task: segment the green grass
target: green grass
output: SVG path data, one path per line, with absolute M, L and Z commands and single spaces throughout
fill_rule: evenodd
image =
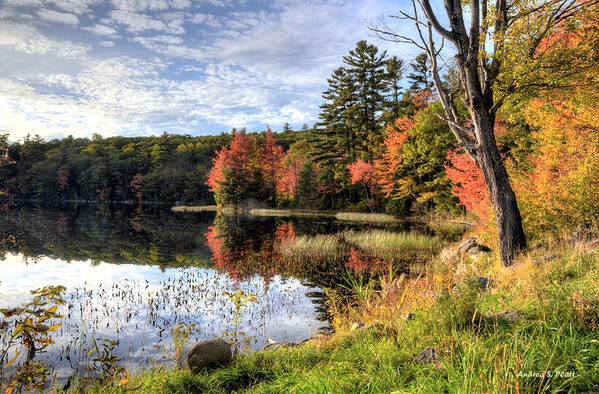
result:
M 324 211 L 304 210 L 282 209 L 250 209 L 248 212 L 249 215 L 257 216 L 280 217 L 325 217 L 332 216 L 332 213 Z
M 433 393 L 446 392 L 568 392 L 597 391 L 599 386 L 599 284 L 597 273 L 599 266 L 599 255 L 565 249 L 558 252 L 560 257 L 541 264 L 534 262 L 537 255 L 550 252 L 536 251 L 536 255 L 525 256 L 514 268 L 508 269 L 497 267 L 491 258 L 470 261 L 467 274 L 458 269 L 451 277 L 439 281 L 432 271 L 429 278 L 415 279 L 403 288 L 413 300 L 407 304 L 416 317 L 409 321 L 394 317 L 405 311 L 392 309 L 395 303 L 379 302 L 378 307 L 392 313 L 391 319 L 379 319 L 380 326 L 370 326 L 360 331 L 341 330 L 328 340 L 316 340 L 300 346 L 262 353 L 258 352 L 239 357 L 228 366 L 194 376 L 183 370 L 168 372 L 149 371 L 129 383 L 129 388 L 143 383 L 137 392 L 166 393 L 205 392 L 210 393 L 244 392 L 261 393 L 324 393 L 361 392 L 370 393 L 415 392 Z M 442 362 L 438 365 L 413 363 L 413 357 L 428 346 L 436 348 Z M 506 322 L 491 318 L 493 314 L 512 309 L 520 309 L 526 316 L 513 322 Z M 478 290 L 474 278 L 484 271 L 494 279 L 495 285 L 485 292 Z M 352 309 L 377 314 L 375 297 Z M 380 235 L 377 242 L 394 246 L 419 244 L 414 240 L 400 242 Z M 94 389 L 99 392 L 126 392 L 122 389 L 104 386 Z M 371 238 L 365 235 L 353 235 L 356 239 L 371 243 Z M 331 239 L 325 237 L 318 241 L 327 246 Z M 434 290 L 431 296 L 425 294 L 428 287 Z M 304 239 L 302 245 L 317 241 Z
M 397 222 L 397 219 L 392 216 L 386 214 L 380 213 L 368 213 L 346 212 L 339 212 L 335 214 L 335 218 L 340 221 L 344 221 L 366 223 L 392 223 Z
M 347 247 L 341 243 L 339 235 L 335 234 L 319 234 L 315 236 L 300 235 L 294 238 L 283 241 L 280 246 L 281 253 L 284 261 L 295 263 L 328 262 L 332 262 L 342 260 L 346 258 L 348 252 Z
M 218 209 L 219 208 L 215 205 L 212 205 L 208 206 L 175 206 L 171 207 L 171 211 L 176 212 L 200 212 L 213 211 L 217 211 Z
M 419 253 L 435 251 L 443 244 L 439 238 L 408 232 L 395 232 L 380 230 L 369 230 L 367 231 L 346 231 L 342 233 L 342 237 L 348 242 L 354 244 L 364 251 L 374 256 L 382 256 L 386 254 L 398 254 L 408 252 Z

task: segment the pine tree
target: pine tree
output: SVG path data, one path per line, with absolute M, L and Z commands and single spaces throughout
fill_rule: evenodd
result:
M 321 106 L 320 120 L 316 126 L 309 141 L 314 145 L 315 160 L 329 164 L 333 162 L 352 163 L 360 156 L 370 157 L 374 155 L 373 148 L 382 142 L 382 113 L 388 106 L 386 95 L 389 90 L 388 58 L 385 51 L 381 52 L 375 45 L 369 44 L 365 41 L 361 41 L 342 59 L 345 65 L 336 69 L 328 80 L 329 87 L 322 95 L 326 102 Z M 394 78 L 397 79 L 399 75 L 396 68 Z M 400 66 L 397 60 L 394 66 Z
M 353 133 L 352 122 L 348 117 L 350 109 L 354 106 L 357 99 L 354 93 L 352 78 L 347 69 L 339 66 L 327 80 L 329 87 L 321 96 L 327 101 L 320 106 L 321 110 L 319 116 L 320 120 L 311 134 L 310 141 L 313 146 L 315 159 L 321 162 L 329 163 L 338 160 L 348 160 L 352 161 L 355 156 L 355 137 Z
M 355 135 L 362 144 L 359 149 L 368 156 L 372 156 L 372 149 L 382 141 L 382 130 L 381 115 L 386 106 L 385 96 L 388 89 L 386 81 L 386 66 L 388 61 L 386 51 L 380 52 L 376 46 L 365 41 L 359 41 L 354 49 L 350 51 L 349 55 L 343 57 L 344 63 L 348 66 L 348 70 L 353 80 L 358 101 L 351 109 L 352 116 L 355 120 Z
M 418 55 L 410 65 L 412 72 L 407 77 L 411 83 L 410 88 L 413 91 L 418 91 L 432 88 L 433 84 L 431 67 L 426 53 L 422 53 Z
M 387 60 L 386 67 L 386 72 L 385 79 L 387 86 L 388 98 L 387 96 L 386 110 L 383 115 L 383 124 L 391 124 L 398 118 L 402 116 L 402 109 L 405 105 L 402 101 L 402 92 L 401 81 L 403 77 L 403 68 L 404 64 L 403 60 L 395 56 Z

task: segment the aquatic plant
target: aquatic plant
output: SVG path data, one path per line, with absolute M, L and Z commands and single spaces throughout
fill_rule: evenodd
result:
M 63 297 L 66 288 L 62 286 L 50 286 L 31 291 L 33 299 L 19 307 L 8 309 L 0 309 L 4 319 L 0 321 L 2 350 L 0 350 L 0 390 L 4 390 L 8 393 L 15 391 L 34 391 L 44 387 L 50 371 L 43 363 L 35 360 L 36 354 L 54 343 L 50 334 L 61 326 L 61 323 L 47 325 L 53 319 L 60 319 L 65 316 L 57 313 L 58 306 L 65 303 Z M 15 368 L 14 373 L 9 377 L 8 382 L 4 382 L 6 369 L 17 362 L 23 353 L 25 360 Z M 12 325 L 12 331 L 8 329 Z
M 250 345 L 250 339 L 240 327 L 240 321 L 243 316 L 243 309 L 246 304 L 257 301 L 256 295 L 252 293 L 247 293 L 240 289 L 234 292 L 225 291 L 224 294 L 229 297 L 234 306 L 233 316 L 230 322 L 233 326 L 232 330 L 223 332 L 222 337 L 225 341 L 232 345 L 232 351 L 234 355 L 237 354 L 246 352 Z

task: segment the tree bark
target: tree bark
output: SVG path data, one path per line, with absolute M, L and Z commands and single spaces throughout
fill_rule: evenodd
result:
M 511 266 L 516 253 L 526 248 L 526 242 L 520 213 L 514 192 L 510 184 L 508 175 L 499 153 L 494 135 L 494 119 L 490 117 L 476 121 L 474 127 L 478 129 L 482 140 L 489 140 L 480 144 L 475 152 L 477 164 L 481 170 L 488 188 L 491 202 L 493 206 L 497 226 L 500 260 L 504 266 Z

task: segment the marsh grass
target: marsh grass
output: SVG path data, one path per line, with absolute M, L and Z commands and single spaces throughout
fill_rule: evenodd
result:
M 339 261 L 345 259 L 349 249 L 341 242 L 341 238 L 336 234 L 319 234 L 315 236 L 300 235 L 294 238 L 283 241 L 280 245 L 281 254 L 285 262 L 294 263 L 309 263 L 332 262 Z
M 442 240 L 437 237 L 430 237 L 414 233 L 400 233 L 382 230 L 373 230 L 357 231 L 348 230 L 335 234 L 321 234 L 313 236 L 302 235 L 283 241 L 280 245 L 281 254 L 284 260 L 289 263 L 303 263 L 346 262 L 349 256 L 351 248 L 357 249 L 374 259 L 380 260 L 391 263 L 405 262 L 409 260 L 413 260 L 417 257 L 426 258 L 437 252 L 443 244 Z
M 171 207 L 171 211 L 174 212 L 203 212 L 214 211 L 218 211 L 219 209 L 220 208 L 215 205 L 212 205 L 208 206 L 175 206 Z
M 354 231 L 349 230 L 344 232 L 340 235 L 347 241 L 355 244 L 363 250 L 369 252 L 376 253 L 377 250 L 390 250 L 398 252 L 403 251 L 435 251 L 443 244 L 439 238 L 408 232 L 400 232 L 400 233 L 382 230 Z
M 255 209 L 257 208 L 248 210 L 248 214 L 254 216 L 281 217 L 330 217 L 334 215 L 330 212 L 322 211 L 301 210 L 279 209 Z
M 369 213 L 347 212 L 339 212 L 335 214 L 335 219 L 342 221 L 354 222 L 367 223 L 393 223 L 398 221 L 396 218 L 390 215 L 382 213 Z

